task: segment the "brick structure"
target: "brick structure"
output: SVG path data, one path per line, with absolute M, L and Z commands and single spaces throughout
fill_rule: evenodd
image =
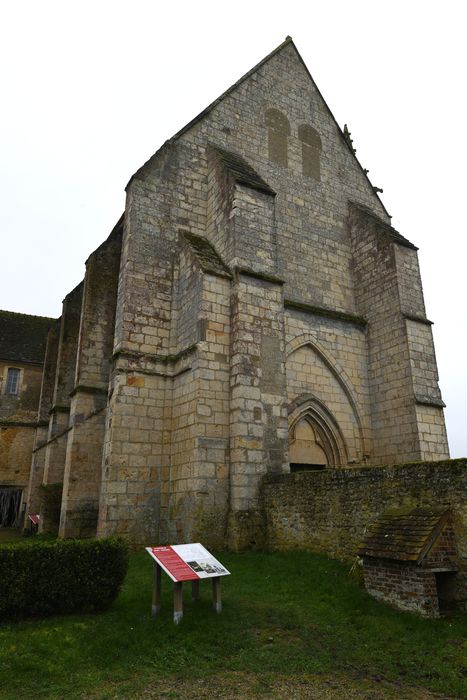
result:
M 359 554 L 363 559 L 363 567 L 365 586 L 368 592 L 377 599 L 390 603 L 399 609 L 413 611 L 428 617 L 438 617 L 440 613 L 450 610 L 458 595 L 457 574 L 459 566 L 456 539 L 450 512 L 437 509 L 420 509 L 405 513 L 388 513 L 373 526 L 359 549 Z
M 12 527 L 21 525 L 21 513 L 25 505 L 25 498 L 30 474 L 31 456 L 37 430 L 41 430 L 43 426 L 37 422 L 47 333 L 54 319 L 4 311 L 0 311 L 0 527 Z
M 447 458 L 448 450 L 430 326 L 425 314 L 415 246 L 391 227 L 389 216 L 356 157 L 348 136 L 339 128 L 290 38 L 167 142 L 130 178 L 124 215 L 106 242 L 88 258 L 85 281 L 65 298 L 62 319 L 49 336 L 41 415 L 50 415 L 47 433 L 35 446 L 29 500 L 35 504 L 40 482 L 62 491 L 60 524 L 43 517 L 43 528 L 57 528 L 64 537 L 120 533 L 138 542 L 176 542 L 201 539 L 210 546 L 245 547 L 263 542 L 264 522 L 257 498 L 264 475 L 308 468 L 340 468 L 371 463 Z

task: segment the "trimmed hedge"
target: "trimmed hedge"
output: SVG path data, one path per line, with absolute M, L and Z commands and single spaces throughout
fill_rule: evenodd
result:
M 123 540 L 116 538 L 105 539 L 71 540 L 33 540 L 0 546 L 0 619 L 15 619 L 78 612 L 98 612 L 107 609 L 119 593 L 128 568 L 128 550 Z

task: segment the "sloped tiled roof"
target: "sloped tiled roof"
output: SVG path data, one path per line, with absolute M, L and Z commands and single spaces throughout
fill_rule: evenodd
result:
M 389 232 L 394 241 L 406 247 L 410 248 L 414 250 L 418 250 L 418 247 L 416 246 L 399 232 L 391 226 Z
M 445 509 L 416 509 L 405 513 L 387 514 L 374 524 L 359 549 L 358 554 L 362 556 L 420 563 L 430 550 L 443 528 L 451 512 Z
M 48 330 L 55 319 L 0 310 L 0 359 L 11 362 L 42 363 L 44 359 Z
M 211 146 L 211 150 L 215 153 L 221 163 L 230 173 L 236 182 L 268 194 L 275 195 L 276 193 L 250 165 L 244 158 L 237 154 L 217 147 Z
M 351 202 L 351 205 L 358 210 L 362 212 L 389 235 L 395 242 L 405 247 L 407 247 L 417 251 L 418 247 L 416 246 L 393 227 L 385 222 L 380 217 L 376 216 L 374 212 L 366 206 L 356 202 Z
M 183 230 L 182 234 L 184 239 L 197 259 L 203 271 L 219 276 L 224 277 L 231 278 L 232 276 L 228 268 L 224 263 L 214 248 L 208 240 L 202 237 Z

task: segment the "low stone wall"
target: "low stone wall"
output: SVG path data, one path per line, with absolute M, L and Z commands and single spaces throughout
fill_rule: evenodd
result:
M 370 524 L 389 508 L 407 509 L 422 506 L 451 507 L 453 514 L 453 519 L 460 559 L 460 565 L 467 579 L 467 459 L 422 462 L 383 467 L 361 467 L 265 476 L 262 487 L 262 499 L 267 529 L 267 546 L 272 549 L 284 549 L 299 548 L 324 553 L 331 557 L 343 560 L 352 560 Z

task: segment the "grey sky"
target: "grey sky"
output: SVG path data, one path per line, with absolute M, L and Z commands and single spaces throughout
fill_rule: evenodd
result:
M 465 302 L 466 227 L 464 209 L 467 110 L 465 96 L 466 49 L 464 3 L 448 0 L 443 3 L 417 0 L 382 3 L 365 1 L 289 2 L 238 0 L 234 4 L 207 0 L 166 3 L 144 0 L 3 1 L 0 5 L 1 108 L 0 113 L 0 194 L 2 218 L 0 308 L 58 317 L 63 296 L 83 278 L 85 257 L 106 237 L 124 209 L 124 188 L 131 175 L 159 146 L 290 34 L 339 124 L 348 123 L 360 161 L 375 185 L 384 188 L 383 200 L 397 229 L 418 246 L 428 317 L 435 322 L 434 333 L 452 457 L 467 455 L 466 394 L 467 306 Z

